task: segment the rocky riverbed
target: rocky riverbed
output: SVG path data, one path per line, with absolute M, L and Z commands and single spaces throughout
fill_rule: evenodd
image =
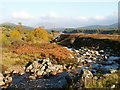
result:
M 81 89 L 85 87 L 90 82 L 94 79 L 103 78 L 101 77 L 97 77 L 98 72 L 99 73 L 103 75 L 113 74 L 113 73 L 117 72 L 120 68 L 120 56 L 119 56 L 115 53 L 112 52 L 116 52 L 111 49 L 101 49 L 92 47 L 90 48 L 86 47 L 82 47 L 78 49 L 63 47 L 65 48 L 76 54 L 76 56 L 75 57 L 71 56 L 76 62 L 71 63 L 62 65 L 52 64 L 50 59 L 49 58 L 43 59 L 37 59 L 32 62 L 30 62 L 25 66 L 17 66 L 17 68 L 13 66 L 14 67 L 9 68 L 5 71 L 2 73 L 0 73 L 0 85 L 2 88 L 6 88 L 10 89 L 14 88 L 19 89 L 27 89 L 27 90 L 35 88 L 41 88 L 43 89 L 48 88 L 46 89 L 53 88 L 59 88 L 63 89 L 70 88 Z M 111 84 L 110 88 L 116 88 L 116 86 L 113 82 L 113 84 Z M 118 83 L 117 80 L 116 83 Z

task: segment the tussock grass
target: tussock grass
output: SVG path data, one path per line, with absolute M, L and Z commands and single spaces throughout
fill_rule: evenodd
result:
M 104 76 L 97 79 L 94 79 L 94 78 L 88 83 L 87 84 L 85 87 L 86 88 L 111 88 L 114 84 L 116 89 L 117 88 L 118 88 L 120 84 L 119 82 L 120 78 L 118 75 L 118 71 L 117 73 L 109 74 L 102 75 Z

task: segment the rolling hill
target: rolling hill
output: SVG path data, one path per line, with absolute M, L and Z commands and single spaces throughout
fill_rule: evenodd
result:
M 0 27 L 5 27 L 12 28 L 18 25 L 15 25 L 17 24 L 6 22 L 8 23 L 4 23 L 0 24 Z M 23 28 L 29 30 L 33 30 L 35 28 L 32 27 L 23 25 Z
M 80 28 L 90 28 L 94 29 L 99 28 L 118 28 L 118 23 L 113 23 L 115 24 L 107 25 L 91 25 L 91 26 L 79 27 Z

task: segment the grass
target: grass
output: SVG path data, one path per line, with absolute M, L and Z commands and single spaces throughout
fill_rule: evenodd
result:
M 115 85 L 115 88 L 118 90 L 120 86 L 120 81 L 119 83 L 120 79 L 119 74 L 120 74 L 120 70 L 119 69 L 116 73 L 108 74 L 102 74 L 98 73 L 97 75 L 92 78 L 86 79 L 86 83 L 84 80 L 84 87 L 82 88 L 90 89 L 94 89 L 92 88 L 97 89 L 111 89 L 112 86 Z M 75 82 L 73 82 L 73 79 L 70 75 L 72 82 L 71 80 L 71 84 L 67 86 L 66 85 L 66 90 L 69 89 L 73 90 L 77 87 L 76 86 Z M 78 80 L 79 83 L 82 83 L 81 77 L 79 77 Z
M 9 66 L 10 65 L 26 65 L 27 62 L 37 60 L 35 59 L 40 59 L 44 57 L 45 58 L 50 58 L 51 62 L 55 64 L 59 64 L 70 63 L 74 62 L 74 58 L 73 60 L 70 56 L 70 54 L 74 56 L 74 53 L 71 52 L 60 46 L 55 44 L 45 43 L 43 44 L 35 44 L 31 45 L 27 44 L 14 46 L 14 45 L 6 47 L 3 47 L 2 52 L 2 64 L 5 65 Z
M 98 79 L 97 80 L 93 78 L 90 83 L 89 83 L 84 87 L 87 88 L 111 88 L 112 85 L 115 85 L 117 89 L 119 86 L 118 86 L 120 83 L 118 81 L 120 78 L 118 75 L 118 73 L 114 73 L 112 74 L 108 74 L 102 75 L 104 76 Z
M 77 36 L 82 37 L 90 37 L 96 39 L 107 39 L 115 41 L 119 41 L 120 43 L 120 35 L 111 34 L 113 35 L 107 34 L 82 34 L 79 33 L 75 34 L 70 34 L 71 38 L 72 36 L 75 37 L 79 37 Z M 65 34 L 63 35 L 64 37 L 68 35 L 69 37 L 69 34 Z

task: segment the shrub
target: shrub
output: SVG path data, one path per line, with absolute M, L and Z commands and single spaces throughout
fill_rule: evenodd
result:
M 10 41 L 7 37 L 6 34 L 2 33 L 2 45 L 7 45 L 11 42 Z
M 27 34 L 27 38 L 26 41 L 30 41 L 34 43 L 35 39 L 35 38 L 32 32 L 30 32 Z
M 21 34 L 18 32 L 20 31 L 14 30 L 10 33 L 10 37 L 12 41 L 20 41 L 21 37 Z
M 15 30 L 19 31 L 19 33 L 23 33 L 24 29 L 21 22 L 18 22 L 18 24 L 15 28 Z
M 48 41 L 48 32 L 43 28 L 36 28 L 33 32 L 34 38 L 35 36 L 37 40 L 38 39 Z

